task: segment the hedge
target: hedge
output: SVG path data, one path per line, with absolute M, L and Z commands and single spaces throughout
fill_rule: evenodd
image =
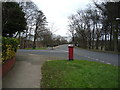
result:
M 18 41 L 16 38 L 2 37 L 2 63 L 6 62 L 5 61 L 10 59 L 14 57 L 18 47 L 19 42 Z

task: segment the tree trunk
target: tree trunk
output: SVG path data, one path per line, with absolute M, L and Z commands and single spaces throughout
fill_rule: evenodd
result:
M 102 41 L 100 42 L 101 44 L 101 50 L 103 50 L 103 43 L 104 41 L 102 36 Z
M 114 31 L 113 39 L 114 37 L 114 52 L 118 52 L 118 22 L 116 25 L 116 28 L 112 31 Z
M 109 50 L 112 51 L 113 50 L 112 47 L 113 46 L 112 43 L 113 45 L 112 40 L 112 23 L 111 21 L 111 25 L 110 34 L 110 39 Z
M 33 45 L 33 49 L 37 48 L 36 47 L 36 45 L 37 33 L 38 26 L 36 26 L 34 37 Z
M 34 36 L 33 47 L 34 50 L 36 47 L 36 33 Z
M 104 40 L 105 51 L 107 50 L 107 34 L 105 29 L 105 42 Z
M 92 49 L 94 49 L 94 32 L 95 26 L 92 33 Z
M 99 41 L 99 37 L 97 35 L 96 46 L 97 51 L 98 49 Z

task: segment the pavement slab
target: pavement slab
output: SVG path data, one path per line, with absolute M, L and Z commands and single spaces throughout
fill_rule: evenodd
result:
M 32 54 L 20 52 L 18 52 L 16 56 L 16 62 L 13 68 L 3 77 L 2 82 L 2 88 L 40 88 L 40 81 L 42 77 L 41 74 L 41 67 L 43 63 L 47 60 L 59 60 L 64 58 L 52 57 L 51 57 L 40 55 Z

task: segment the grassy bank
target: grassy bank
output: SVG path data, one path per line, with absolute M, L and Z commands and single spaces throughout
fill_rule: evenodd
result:
M 69 61 L 65 60 L 58 60 L 60 61 L 54 60 L 56 61 L 46 61 L 42 67 L 42 74 L 41 87 L 46 88 L 117 88 L 118 86 L 118 67 L 116 66 L 109 65 L 96 62 L 80 60 Z
M 118 54 L 116 55 L 120 54 L 120 52 L 108 51 L 99 50 L 93 49 L 85 49 L 78 47 L 75 46 L 75 48 L 86 50 L 93 51 L 94 52 L 98 52 L 107 53 L 114 54 Z
M 48 48 L 44 47 L 40 47 L 42 48 L 34 48 L 36 49 L 30 48 L 24 48 L 27 50 L 46 50 Z

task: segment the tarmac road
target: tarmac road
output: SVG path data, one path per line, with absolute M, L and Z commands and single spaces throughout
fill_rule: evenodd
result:
M 87 60 L 101 62 L 107 64 L 111 64 L 113 65 L 120 66 L 120 64 L 117 63 L 119 63 L 118 61 L 118 57 L 119 59 L 120 55 L 108 53 L 100 52 L 96 52 L 83 49 L 74 48 L 74 59 L 81 60 Z M 48 56 L 61 57 L 68 59 L 68 45 L 61 45 L 56 48 L 54 48 L 54 50 L 49 49 L 47 50 L 25 50 L 23 49 L 17 51 L 27 53 L 33 54 L 42 55 Z
M 50 48 L 46 50 L 27 50 L 21 49 L 17 51 L 16 60 L 15 66 L 2 78 L 2 84 L 3 88 L 40 88 L 40 79 L 42 78 L 41 73 L 41 69 L 40 69 L 43 64 L 46 60 L 68 60 L 68 45 L 61 45 L 53 49 L 52 51 Z M 74 59 L 81 60 L 87 60 L 99 62 L 107 64 L 117 65 L 117 66 L 120 65 L 120 64 L 118 64 L 118 59 L 119 55 L 113 54 L 108 53 L 96 52 L 91 51 L 82 49 L 74 48 Z

